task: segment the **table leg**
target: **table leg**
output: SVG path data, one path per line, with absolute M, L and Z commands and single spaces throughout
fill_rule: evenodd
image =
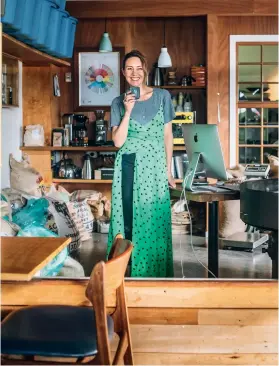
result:
M 269 254 L 272 260 L 272 279 L 278 279 L 278 231 L 276 231 L 272 233 L 272 238 L 271 236 L 270 243 Z
M 208 221 L 209 219 L 208 236 L 208 267 L 211 272 L 217 277 L 218 277 L 219 264 L 219 251 L 218 253 L 219 245 L 218 220 L 218 201 L 214 201 L 209 203 L 209 216 Z M 208 277 L 210 278 L 214 277 L 210 272 L 208 272 Z

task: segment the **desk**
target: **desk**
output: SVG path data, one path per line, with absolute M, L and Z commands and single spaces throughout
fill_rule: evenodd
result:
M 47 264 L 71 242 L 71 238 L 36 237 L 1 237 L 1 280 L 24 281 L 30 281 L 36 272 L 43 268 Z
M 214 276 L 208 271 L 208 277 L 219 277 L 219 251 L 218 253 L 219 245 L 219 229 L 218 206 L 220 201 L 235 200 L 240 200 L 240 191 L 232 191 L 217 193 L 219 192 L 194 192 L 186 191 L 186 197 L 188 201 L 203 202 L 209 203 L 209 213 L 208 220 L 209 218 L 208 237 L 208 268 L 214 275 Z M 171 196 L 176 198 L 180 198 L 182 190 L 182 187 L 178 187 L 171 190 Z

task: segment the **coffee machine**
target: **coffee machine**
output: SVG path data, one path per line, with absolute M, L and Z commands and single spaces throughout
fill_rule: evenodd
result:
M 88 136 L 87 129 L 85 125 L 88 120 L 88 117 L 84 115 L 80 114 L 74 114 L 73 118 L 74 122 L 73 129 L 73 135 L 72 146 L 88 146 Z
M 105 111 L 103 110 L 97 110 L 95 111 L 94 112 L 96 117 L 95 126 L 95 145 L 104 145 L 107 141 L 107 120 L 106 122 L 104 118 L 105 116 Z

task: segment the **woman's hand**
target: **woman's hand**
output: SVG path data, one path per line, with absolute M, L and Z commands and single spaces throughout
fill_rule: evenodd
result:
M 125 107 L 125 111 L 130 114 L 131 114 L 131 112 L 135 104 L 136 98 L 135 100 L 135 95 L 130 92 L 129 92 L 125 94 L 125 97 L 123 101 Z
M 168 183 L 171 188 L 176 188 L 176 184 L 174 179 L 171 174 L 168 174 Z

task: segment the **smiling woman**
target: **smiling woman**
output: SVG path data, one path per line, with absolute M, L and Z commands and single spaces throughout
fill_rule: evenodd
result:
M 175 115 L 170 95 L 166 90 L 152 89 L 146 85 L 147 71 L 147 63 L 145 58 L 138 50 L 134 50 L 124 56 L 122 71 L 130 87 L 139 89 L 139 99 L 129 90 L 126 94 L 115 98 L 112 103 L 111 114 L 111 124 L 113 131 L 113 139 L 116 146 L 120 147 L 116 160 L 112 191 L 112 209 L 108 251 L 110 250 L 113 238 L 120 232 L 127 239 L 132 240 L 134 247 L 131 262 L 131 277 L 173 277 L 173 263 L 171 221 L 170 196 L 168 185 L 176 187 L 171 172 L 171 165 L 173 140 L 171 123 Z

